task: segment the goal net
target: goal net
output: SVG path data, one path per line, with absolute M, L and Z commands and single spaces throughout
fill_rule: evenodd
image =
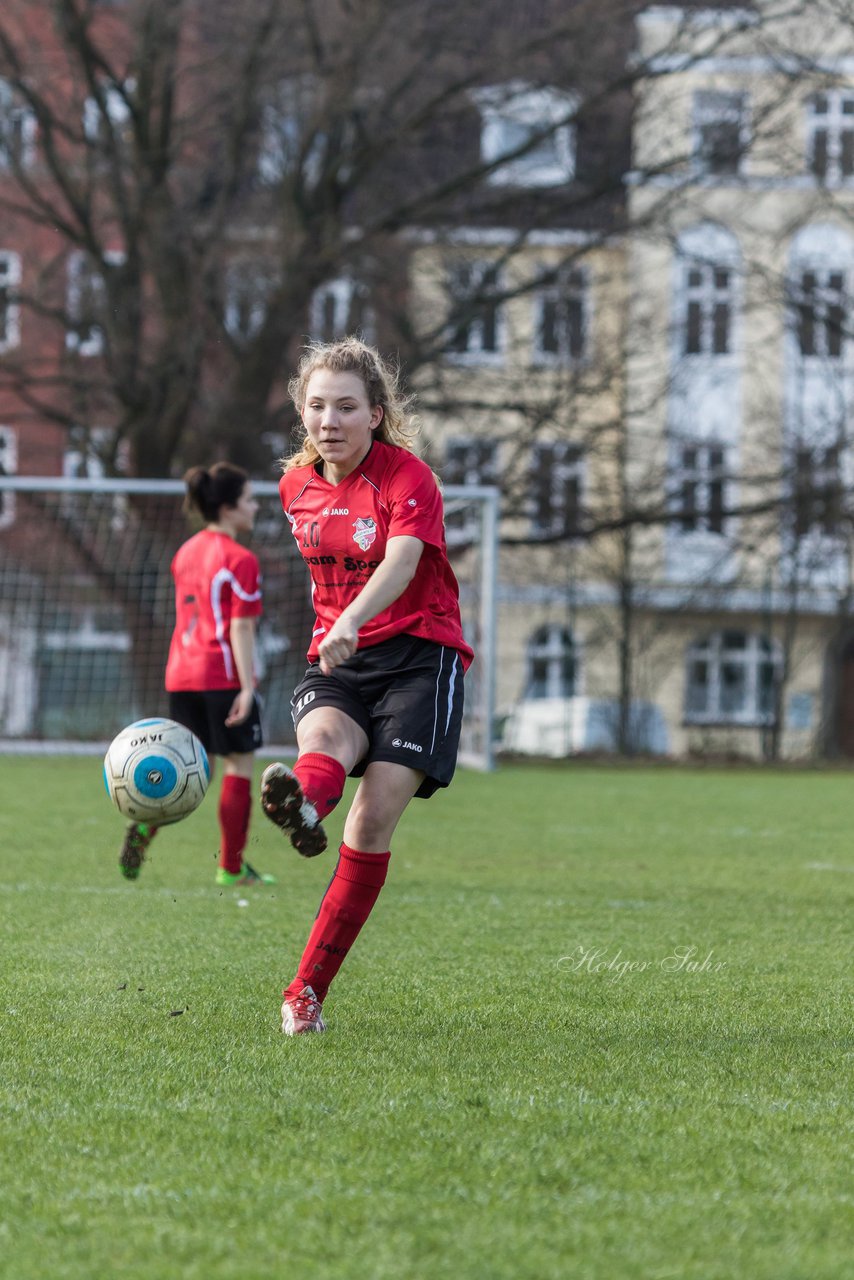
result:
M 184 487 L 180 481 L 84 480 L 0 476 L 0 744 L 7 749 L 99 749 L 129 721 L 167 711 L 163 674 L 174 617 L 174 603 L 170 564 L 175 551 L 191 532 L 181 509 Z M 294 749 L 289 697 L 303 670 L 313 619 L 307 575 L 282 513 L 275 483 L 252 483 L 260 504 L 250 545 L 262 564 L 265 610 L 258 632 L 259 683 L 267 745 Z M 449 554 L 460 584 L 465 635 L 478 654 L 466 681 L 466 705 L 461 762 L 474 767 L 491 768 L 495 668 L 496 492 L 491 488 L 448 487 L 445 491 Z

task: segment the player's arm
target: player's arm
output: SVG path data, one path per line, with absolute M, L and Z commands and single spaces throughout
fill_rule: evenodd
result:
M 425 544 L 417 537 L 400 535 L 389 538 L 384 559 L 354 600 L 343 610 L 318 647 L 321 670 L 325 675 L 356 652 L 359 628 L 394 603 L 407 589 L 415 575 Z
M 251 713 L 255 696 L 254 681 L 254 665 L 256 620 L 255 616 L 240 616 L 232 619 L 230 625 L 230 641 L 241 689 L 235 698 L 225 722 L 228 727 L 243 723 Z

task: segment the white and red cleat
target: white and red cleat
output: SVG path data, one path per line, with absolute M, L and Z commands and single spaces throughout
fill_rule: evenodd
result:
M 286 995 L 282 1007 L 282 1032 L 287 1035 L 295 1035 L 310 1032 L 325 1032 L 326 1026 L 321 1015 L 321 1003 L 310 986 L 305 985 L 297 995 Z

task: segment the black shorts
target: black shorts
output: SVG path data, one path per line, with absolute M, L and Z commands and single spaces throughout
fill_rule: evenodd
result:
M 425 772 L 425 777 L 415 795 L 428 799 L 438 788 L 449 786 L 456 766 L 464 704 L 462 660 L 455 649 L 406 634 L 360 650 L 325 677 L 318 663 L 312 663 L 295 691 L 291 704 L 295 727 L 307 713 L 321 706 L 336 706 L 364 729 L 369 741 L 367 753 L 351 772 L 351 776 L 361 776 L 370 762 L 387 761 Z
M 263 738 L 261 726 L 259 701 L 256 695 L 250 715 L 242 724 L 226 727 L 225 720 L 239 690 L 228 689 L 211 691 L 182 691 L 169 693 L 169 714 L 171 718 L 185 726 L 198 737 L 209 754 L 223 756 L 252 753 L 262 745 Z

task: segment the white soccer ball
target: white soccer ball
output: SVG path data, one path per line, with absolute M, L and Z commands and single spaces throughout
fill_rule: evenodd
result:
M 123 729 L 110 744 L 104 760 L 104 777 L 107 793 L 125 818 L 158 826 L 178 822 L 196 809 L 205 796 L 211 775 L 207 753 L 198 738 L 184 726 L 164 717 L 137 721 Z

